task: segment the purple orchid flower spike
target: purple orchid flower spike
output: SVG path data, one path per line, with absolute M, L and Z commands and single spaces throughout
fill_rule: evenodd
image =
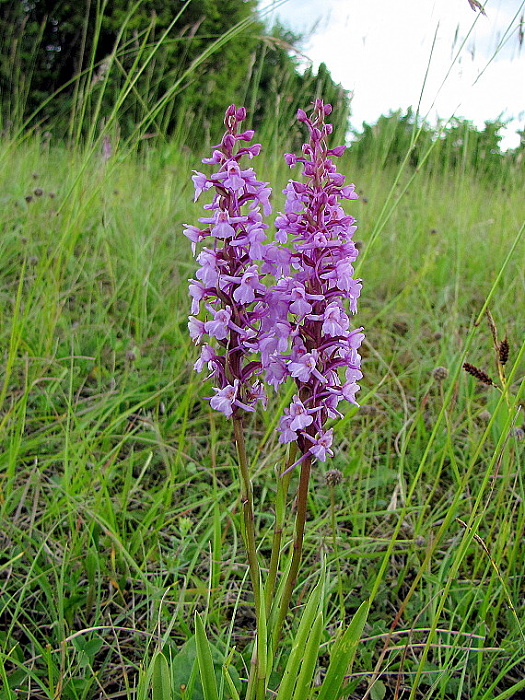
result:
M 359 348 L 364 336 L 361 328 L 353 328 L 348 314 L 356 312 L 362 282 L 354 277 L 353 264 L 359 254 L 351 238 L 356 229 L 355 219 L 344 212 L 340 201 L 358 199 L 354 189 L 336 169 L 332 159 L 343 154 L 344 146 L 329 148 L 327 143 L 333 127 L 325 121 L 332 107 L 316 100 L 311 118 L 301 109 L 296 117 L 308 127 L 309 137 L 300 156 L 285 154 L 288 166 L 302 165 L 302 181 L 290 180 L 284 191 L 286 198 L 284 212 L 276 216 L 276 244 L 267 242 L 265 217 L 271 213 L 269 185 L 258 180 L 252 167 L 244 168 L 240 161 L 258 156 L 260 144 L 248 145 L 253 137 L 252 130 L 240 131 L 240 125 L 247 115 L 245 109 L 230 105 L 225 114 L 226 133 L 204 163 L 218 167 L 210 176 L 194 171 L 195 199 L 210 189 L 214 194 L 212 202 L 204 206 L 208 214 L 199 219 L 202 229 L 189 224 L 185 230 L 195 252 L 200 243 L 205 243 L 196 256 L 200 266 L 189 287 L 193 307 L 188 326 L 193 340 L 203 348 L 194 368 L 200 372 L 206 367 L 216 383 L 210 405 L 228 417 L 254 410 L 258 401 L 266 406 L 266 394 L 259 375 L 264 372 L 265 384 L 277 388 L 289 377 L 296 381 L 297 393 L 279 423 L 281 443 L 297 441 L 300 453 L 323 461 L 331 454 L 332 432 L 324 427 L 328 420 L 341 416 L 338 406 L 342 400 L 354 403 L 361 374 Z M 266 274 L 273 280 L 265 285 Z
M 288 377 L 293 377 L 298 391 L 279 422 L 280 442 L 287 443 L 297 440 L 303 459 L 307 455 L 323 461 L 331 454 L 332 431 L 324 428 L 327 419 L 341 416 L 338 406 L 342 399 L 356 404 L 355 395 L 359 388 L 357 382 L 361 377 L 359 347 L 364 337 L 361 327 L 353 330 L 348 313 L 355 313 L 362 282 L 354 277 L 353 264 L 359 254 L 351 238 L 356 229 L 355 219 L 345 213 L 340 204 L 341 199 L 358 199 L 353 185 L 345 185 L 345 178 L 337 172 L 331 158 L 343 155 L 344 147 L 328 148 L 327 142 L 333 127 L 324 120 L 331 112 L 331 107 L 316 99 L 311 119 L 300 109 L 296 117 L 308 127 L 310 139 L 303 147 L 301 157 L 286 153 L 285 160 L 290 167 L 302 164 L 303 182 L 290 180 L 284 191 L 286 196 L 285 211 L 276 217 L 277 240 L 283 243 L 291 240 L 292 250 L 287 271 L 276 284 L 273 291 L 272 313 L 263 319 L 264 330 L 269 330 L 269 325 L 286 329 L 286 347 L 274 336 L 264 342 L 263 360 L 267 381 L 276 387 Z
M 274 270 L 280 257 L 276 247 L 266 242 L 266 225 L 262 218 L 272 213 L 269 198 L 271 190 L 267 183 L 259 181 L 252 167 L 243 168 L 239 162 L 245 158 L 251 159 L 260 153 L 260 144 L 247 145 L 253 137 L 253 130 L 239 132 L 239 126 L 246 117 L 246 109 L 230 105 L 225 115 L 226 132 L 210 158 L 203 159 L 203 163 L 218 166 L 218 170 L 209 176 L 195 170 L 192 178 L 195 189 L 195 199 L 208 190 L 214 191 L 213 202 L 204 205 L 208 215 L 199 218 L 202 228 L 187 224 L 184 232 L 191 242 L 194 255 L 199 244 L 205 243 L 197 256 L 199 267 L 189 289 L 192 300 L 192 315 L 189 320 L 190 337 L 202 347 L 201 356 L 194 365 L 197 372 L 207 368 L 216 383 L 210 405 L 228 417 L 235 416 L 241 410 L 252 412 L 257 401 L 266 406 L 266 395 L 257 377 L 261 370 L 261 363 L 256 357 L 262 338 L 261 319 L 267 310 L 266 289 L 262 282 L 261 264 L 268 270 Z
M 342 416 L 338 405 L 343 401 L 354 403 L 361 377 L 359 348 L 364 337 L 361 328 L 353 328 L 349 315 L 356 312 L 362 283 L 354 277 L 354 263 L 359 253 L 351 239 L 356 227 L 354 218 L 346 214 L 340 204 L 341 199 L 357 199 L 355 190 L 336 169 L 331 159 L 343 155 L 344 146 L 329 148 L 327 143 L 333 127 L 325 121 L 332 107 L 316 99 L 311 117 L 299 109 L 297 116 L 309 129 L 309 139 L 300 156 L 285 154 L 285 162 L 291 167 L 302 165 L 302 181 L 290 180 L 286 187 L 284 212 L 277 215 L 275 243 L 267 242 L 265 217 L 271 215 L 270 186 L 258 180 L 252 167 L 244 167 L 245 159 L 252 159 L 260 153 L 260 144 L 249 145 L 254 135 L 251 130 L 239 130 L 247 111 L 232 104 L 225 114 L 226 133 L 204 163 L 216 169 L 210 176 L 194 171 L 195 200 L 208 191 L 213 193 L 212 201 L 204 206 L 207 214 L 199 219 L 201 226 L 189 225 L 184 228 L 200 267 L 189 286 L 192 313 L 188 323 L 190 336 L 202 349 L 194 368 L 200 372 L 207 369 L 215 384 L 209 405 L 232 420 L 234 437 L 237 447 L 244 526 L 243 531 L 257 619 L 258 641 L 267 637 L 267 617 L 271 609 L 278 576 L 285 508 L 276 509 L 275 529 L 265 589 L 261 589 L 261 570 L 255 536 L 252 486 L 243 430 L 243 412 L 253 412 L 259 402 L 266 408 L 266 384 L 277 390 L 288 378 L 297 385 L 292 401 L 279 420 L 279 442 L 291 444 L 286 465 L 278 484 L 280 502 L 285 503 L 294 465 L 301 464 L 296 500 L 296 520 L 292 554 L 272 636 L 273 648 L 277 647 L 300 566 L 307 511 L 308 488 L 312 462 L 332 456 L 333 429 L 326 426 L 328 420 Z M 248 688 L 256 681 L 261 698 L 266 692 L 264 676 L 259 675 L 259 647 L 255 645 Z

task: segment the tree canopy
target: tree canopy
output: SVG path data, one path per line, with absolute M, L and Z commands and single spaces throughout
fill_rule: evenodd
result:
M 478 130 L 471 120 L 452 118 L 446 125 L 434 127 L 417 116 L 412 109 L 405 111 L 399 110 L 380 116 L 375 124 L 363 123 L 361 132 L 355 133 L 355 139 L 351 146 L 351 151 L 361 165 L 367 162 L 374 162 L 381 168 L 391 165 L 399 166 L 403 162 L 414 168 L 425 166 L 435 171 L 443 171 L 463 169 L 478 173 L 493 180 L 502 180 L 512 172 L 506 166 L 521 162 L 525 148 L 525 140 L 514 151 L 502 152 L 501 145 L 502 136 L 499 132 L 505 123 L 499 120 L 486 121 L 483 129 Z
M 4 123 L 21 123 L 36 112 L 33 122 L 56 125 L 75 120 L 90 123 L 90 118 L 104 119 L 118 107 L 118 127 L 129 134 L 138 124 L 154 132 L 169 133 L 199 126 L 204 133 L 216 132 L 227 104 L 236 100 L 253 105 L 255 123 L 285 107 L 286 114 L 311 102 L 322 84 L 325 102 L 335 97 L 342 105 L 345 128 L 349 112 L 349 95 L 335 84 L 324 65 L 315 76 L 311 70 L 302 73 L 292 51 L 299 38 L 279 25 L 269 34 L 257 14 L 255 0 L 111 0 L 84 0 L 0 0 L 0 89 Z

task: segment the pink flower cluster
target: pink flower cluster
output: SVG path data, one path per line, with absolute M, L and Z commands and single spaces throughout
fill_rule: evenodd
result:
M 267 184 L 258 180 L 252 167 L 242 169 L 239 163 L 243 157 L 252 158 L 260 153 L 260 145 L 240 145 L 251 141 L 255 132 L 250 130 L 239 133 L 239 126 L 246 116 L 246 110 L 231 105 L 225 113 L 226 132 L 220 144 L 215 146 L 211 158 L 202 159 L 204 163 L 219 166 L 218 171 L 209 176 L 194 170 L 195 201 L 205 190 L 214 189 L 213 202 L 204 206 L 210 215 L 198 219 L 204 228 L 187 225 L 184 232 L 191 242 L 194 255 L 198 242 L 210 242 L 196 255 L 199 266 L 195 279 L 190 280 L 189 291 L 192 298 L 192 315 L 189 319 L 189 333 L 195 342 L 202 345 L 201 354 L 194 367 L 198 372 L 207 367 L 217 384 L 210 405 L 229 417 L 241 409 L 253 411 L 258 400 L 266 406 L 266 394 L 257 376 L 261 370 L 261 363 L 253 357 L 259 346 L 261 319 L 266 309 L 265 297 L 267 290 L 261 280 L 261 265 L 264 261 L 265 271 L 276 273 L 280 251 L 274 245 L 267 243 L 263 218 L 271 213 L 269 198 L 271 190 Z M 215 348 L 206 339 L 213 341 Z
M 297 440 L 300 451 L 323 461 L 331 454 L 332 429 L 325 430 L 326 420 L 340 416 L 338 404 L 343 399 L 354 403 L 361 373 L 358 349 L 364 337 L 361 329 L 352 329 L 348 313 L 356 311 L 362 283 L 354 278 L 353 264 L 358 253 L 352 241 L 356 219 L 345 214 L 339 200 L 357 198 L 353 185 L 345 185 L 345 179 L 336 169 L 331 158 L 341 156 L 345 147 L 328 148 L 327 140 L 333 128 L 325 120 L 332 107 L 316 99 L 311 119 L 300 109 L 297 118 L 308 127 L 310 137 L 299 157 L 286 153 L 285 160 L 291 167 L 302 164 L 302 182 L 290 180 L 285 190 L 285 211 L 276 217 L 275 243 L 268 243 L 263 218 L 271 213 L 269 184 L 258 181 L 252 168 L 241 169 L 240 158 L 259 155 L 260 144 L 238 147 L 240 141 L 251 141 L 253 131 L 237 132 L 246 115 L 244 108 L 228 107 L 225 119 L 227 132 L 206 163 L 220 166 L 217 172 L 208 177 L 197 171 L 193 177 L 197 197 L 212 187 L 215 193 L 212 203 L 204 206 L 211 214 L 198 220 L 206 227 L 187 226 L 185 231 L 195 252 L 196 244 L 209 238 L 212 242 L 197 255 L 200 267 L 189 286 L 193 302 L 189 325 L 191 337 L 203 347 L 195 368 L 200 371 L 206 366 L 218 384 L 210 405 L 230 417 L 241 409 L 253 411 L 258 399 L 265 405 L 266 395 L 260 378 L 263 371 L 265 383 L 277 389 L 288 377 L 294 380 L 298 390 L 279 423 L 280 441 L 285 443 Z M 203 338 L 213 339 L 214 347 Z
M 303 147 L 301 158 L 288 153 L 285 158 L 290 167 L 302 164 L 302 182 L 290 180 L 284 191 L 286 195 L 285 211 L 276 218 L 277 240 L 283 245 L 289 241 L 292 248 L 289 273 L 279 279 L 273 290 L 273 302 L 263 320 L 263 329 L 276 328 L 278 332 L 263 341 L 266 352 L 261 355 L 267 383 L 277 386 L 288 376 L 295 380 L 297 391 L 290 406 L 280 420 L 280 440 L 285 443 L 297 440 L 302 454 L 309 452 L 322 461 L 331 453 L 332 431 L 324 428 L 327 420 L 341 415 L 337 407 L 342 399 L 356 404 L 355 397 L 361 377 L 359 348 L 364 337 L 361 329 L 352 329 L 347 309 L 354 314 L 361 289 L 360 280 L 354 279 L 353 263 L 359 254 L 351 238 L 356 228 L 354 217 L 346 215 L 340 204 L 341 199 L 358 199 L 353 185 L 345 185 L 345 177 L 336 171 L 332 158 L 343 155 L 344 147 L 328 148 L 327 141 L 333 127 L 324 120 L 331 112 L 331 107 L 316 99 L 311 119 L 300 109 L 297 118 L 308 127 L 310 139 Z M 283 337 L 291 339 L 289 350 L 281 352 Z

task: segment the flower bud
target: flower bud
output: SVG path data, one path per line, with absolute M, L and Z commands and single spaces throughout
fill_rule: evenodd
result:
M 308 118 L 306 114 L 303 109 L 298 109 L 296 117 L 298 121 L 305 122 L 309 121 L 308 120 Z

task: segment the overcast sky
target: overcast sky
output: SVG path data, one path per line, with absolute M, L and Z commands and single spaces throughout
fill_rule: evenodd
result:
M 525 12 L 525 0 L 489 0 L 484 3 L 486 17 L 472 10 L 467 0 L 287 0 L 270 14 L 292 29 L 311 35 L 304 43 L 304 52 L 316 67 L 321 61 L 326 63 L 334 80 L 353 92 L 351 124 L 359 129 L 363 121 L 374 123 L 380 115 L 399 108 L 417 107 L 421 97 L 420 112 L 434 125 L 438 116 L 445 120 L 453 115 L 471 120 L 481 129 L 485 120 L 513 119 L 504 133 L 503 148 L 514 147 L 520 142 L 515 129 L 525 129 L 525 45 L 519 46 L 519 26 Z M 260 2 L 261 9 L 272 6 L 272 0 Z

